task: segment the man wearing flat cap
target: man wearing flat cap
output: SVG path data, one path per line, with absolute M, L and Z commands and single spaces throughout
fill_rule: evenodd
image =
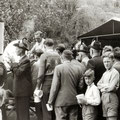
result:
M 98 41 L 94 40 L 89 47 L 90 47 L 90 55 L 92 58 L 88 61 L 87 68 L 87 69 L 91 68 L 90 69 L 94 70 L 95 74 L 95 81 L 94 82 L 96 86 L 97 84 L 97 83 L 101 78 L 104 72 L 105 72 L 105 68 L 103 64 L 103 60 L 101 56 L 100 57 L 101 51 L 102 50 L 101 43 Z M 102 116 L 102 106 L 98 106 L 99 111 L 98 116 L 98 120 L 104 120 L 104 118 Z
M 56 51 L 57 51 L 59 55 L 61 55 L 65 49 L 65 45 L 63 44 L 58 44 L 57 48 L 56 46 Z
M 35 94 L 37 89 L 38 91 L 40 88 L 42 84 L 43 95 L 41 103 L 42 104 L 42 108 L 43 120 L 53 120 L 52 116 L 53 114 L 53 112 L 47 110 L 46 104 L 47 104 L 48 99 L 50 91 L 52 81 L 53 77 L 53 75 L 55 67 L 56 66 L 61 63 L 60 57 L 58 53 L 57 52 L 53 50 L 54 45 L 54 41 L 52 39 L 48 38 L 46 38 L 44 45 L 45 43 L 45 52 L 41 55 L 40 60 L 39 70 L 37 83 L 36 90 L 34 92 Z
M 72 57 L 73 59 L 72 52 L 69 50 L 64 50 L 61 57 L 62 57 L 63 64 L 61 64 L 55 67 L 55 71 L 54 74 L 49 98 L 48 103 L 49 106 L 54 106 L 56 118 L 56 120 L 77 120 L 78 114 L 78 109 L 76 96 L 78 93 L 77 94 L 78 89 L 81 89 L 83 85 L 80 83 L 84 83 L 83 82 L 81 78 L 82 78 L 82 69 L 74 64 L 71 63 Z
M 32 94 L 32 87 L 31 70 L 30 61 L 26 55 L 25 56 L 25 51 L 29 49 L 28 48 L 27 44 L 21 41 L 20 41 L 17 43 L 13 45 L 16 46 L 17 55 L 20 57 L 19 61 L 16 63 L 11 63 L 11 69 L 13 72 L 14 77 L 13 84 L 13 92 L 15 99 L 16 110 L 17 116 L 17 120 L 30 120 L 29 115 L 29 107 L 30 97 Z

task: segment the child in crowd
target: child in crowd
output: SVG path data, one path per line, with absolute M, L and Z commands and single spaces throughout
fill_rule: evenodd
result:
M 90 69 L 88 69 L 84 74 L 85 83 L 87 84 L 87 89 L 84 96 L 83 96 L 79 99 L 78 97 L 78 103 L 82 104 L 82 114 L 83 120 L 96 120 L 97 114 L 97 109 L 96 105 L 97 107 L 100 103 L 100 93 L 98 88 L 97 87 L 96 85 L 95 87 L 93 80 L 94 82 L 95 77 L 94 76 L 94 70 Z
M 100 80 L 97 85 L 98 85 L 98 87 L 100 90 L 102 94 L 102 105 L 103 113 L 103 117 L 106 117 L 106 120 L 117 120 L 118 110 L 118 98 L 116 94 L 116 92 L 119 86 L 119 75 L 118 71 L 114 68 L 112 67 L 114 62 L 114 56 L 112 52 L 110 50 L 109 52 L 105 52 L 103 55 L 103 62 L 106 69 L 106 70 L 103 74 L 102 78 Z

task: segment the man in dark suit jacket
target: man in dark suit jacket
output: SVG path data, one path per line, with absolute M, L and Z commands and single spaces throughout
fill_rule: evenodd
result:
M 17 120 L 29 120 L 29 107 L 30 97 L 32 94 L 32 85 L 31 72 L 30 61 L 26 55 L 25 56 L 25 52 L 27 49 L 27 44 L 23 42 L 20 42 L 15 44 L 17 51 L 17 55 L 20 56 L 20 59 L 18 63 L 14 63 L 10 66 L 12 66 L 12 70 L 14 75 L 13 86 L 13 92 L 15 97 L 15 101 L 17 116 Z
M 55 107 L 56 120 L 77 120 L 78 114 L 78 109 L 76 95 L 78 94 L 77 91 L 79 88 L 83 87 L 83 80 L 81 79 L 82 77 L 82 69 L 78 66 L 75 65 L 70 62 L 72 58 L 72 52 L 69 50 L 64 50 L 62 56 L 63 64 L 56 66 L 53 78 L 50 94 L 48 102 L 49 107 L 51 107 L 51 105 L 54 105 Z
M 105 66 L 104 68 L 102 57 L 100 55 L 102 48 L 101 47 L 101 43 L 98 41 L 93 41 L 90 46 L 90 55 L 92 58 L 88 61 L 87 68 L 88 70 L 90 68 L 94 70 L 95 72 L 95 82 L 94 80 L 95 84 L 96 86 L 97 84 L 97 83 L 100 79 L 102 76 L 102 75 L 105 71 Z
M 101 78 L 103 74 L 105 71 L 105 67 L 104 66 L 102 57 L 100 55 L 102 49 L 101 44 L 99 41 L 93 41 L 90 46 L 90 55 L 92 58 L 88 61 L 87 68 L 88 70 L 89 68 L 94 70 L 95 74 L 95 79 L 94 82 L 96 86 L 97 84 L 97 83 Z M 102 116 L 102 107 L 101 103 L 98 107 L 98 112 L 99 110 L 98 115 L 98 120 L 104 120 L 104 118 Z

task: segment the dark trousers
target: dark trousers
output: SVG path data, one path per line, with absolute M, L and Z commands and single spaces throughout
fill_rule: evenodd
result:
M 37 103 L 35 103 L 36 115 L 38 120 L 43 120 L 42 111 L 42 109 L 41 102 Z
M 76 120 L 82 120 L 82 109 L 78 104 L 78 119 Z
M 55 107 L 56 120 L 77 120 L 78 116 L 78 106 L 76 105 L 71 105 L 73 106 L 59 107 Z
M 44 86 L 43 87 L 43 95 L 41 103 L 42 107 L 43 120 L 54 120 L 54 111 L 50 112 L 52 111 L 48 111 L 46 105 L 48 101 L 50 89 L 51 86 L 46 85 Z
M 120 120 L 120 86 L 117 91 L 118 101 L 119 99 L 118 111 L 118 115 L 117 120 Z
M 17 113 L 17 120 L 30 120 L 29 112 L 30 102 L 30 98 L 28 97 L 15 97 L 16 113 Z
M 1 108 L 2 114 L 2 120 L 7 120 L 6 110 L 5 105 L 4 103 Z

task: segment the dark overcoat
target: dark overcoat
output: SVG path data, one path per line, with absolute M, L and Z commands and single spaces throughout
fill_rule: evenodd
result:
M 13 84 L 13 90 L 14 96 L 19 97 L 31 96 L 32 94 L 32 90 L 33 92 L 32 87 L 32 81 L 31 72 L 31 68 L 30 61 L 26 55 L 25 55 L 20 61 L 19 63 L 14 63 L 12 66 L 14 75 Z
M 95 71 L 95 79 L 94 82 L 96 86 L 97 84 L 97 83 L 101 78 L 104 72 L 105 72 L 105 68 L 103 62 L 103 60 L 101 56 L 96 56 L 92 58 L 88 61 L 87 68 L 87 69 L 91 68 L 92 69 Z

